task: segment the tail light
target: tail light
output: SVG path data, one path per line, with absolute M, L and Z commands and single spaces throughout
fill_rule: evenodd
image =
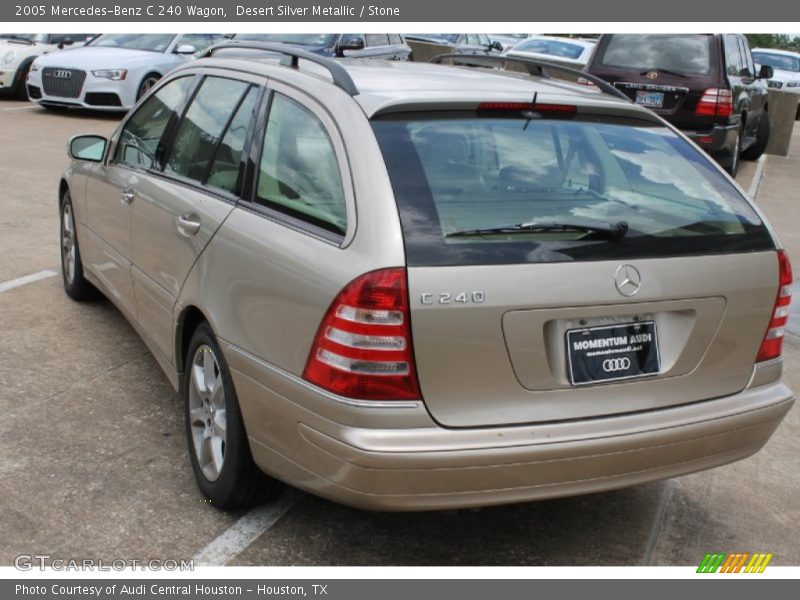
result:
M 732 115 L 733 111 L 733 96 L 731 90 L 720 88 L 710 88 L 705 91 L 697 105 L 695 110 L 695 114 L 705 116 L 728 117 Z
M 791 289 L 793 280 L 791 266 L 786 252 L 780 249 L 777 253 L 779 268 L 779 289 L 772 315 L 763 341 L 757 355 L 756 362 L 761 362 L 781 357 L 785 325 L 787 324 L 789 313 L 789 306 L 791 302 Z
M 420 395 L 412 348 L 406 271 L 402 268 L 392 268 L 371 272 L 359 277 L 347 285 L 333 301 L 320 324 L 303 375 L 306 380 L 336 394 L 352 398 L 375 400 L 396 400 L 419 399 Z

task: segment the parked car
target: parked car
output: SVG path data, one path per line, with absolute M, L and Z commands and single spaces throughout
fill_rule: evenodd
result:
M 473 33 L 453 34 L 405 34 L 405 38 L 409 40 L 418 41 L 450 46 L 454 47 L 459 52 L 473 52 L 477 53 L 494 52 L 500 52 L 503 48 L 500 42 L 492 41 L 487 34 Z
M 34 102 L 46 108 L 88 108 L 101 111 L 127 111 L 161 78 L 172 69 L 193 58 L 193 54 L 224 38 L 220 34 L 105 34 L 94 39 L 84 47 L 66 52 L 58 52 L 39 57 L 32 63 L 27 82 L 28 96 Z
M 753 59 L 759 65 L 768 65 L 772 67 L 774 72 L 768 83 L 769 87 L 795 93 L 800 95 L 800 53 L 781 50 L 756 48 L 752 50 Z M 796 119 L 800 119 L 800 106 L 798 106 Z
M 763 216 L 720 167 L 653 112 L 623 99 L 601 80 L 595 88 L 516 73 L 408 62 L 327 59 L 286 45 L 262 44 L 260 49 L 284 54 L 287 60 L 209 57 L 181 66 L 158 83 L 109 138 L 90 135 L 74 137 L 69 146 L 72 161 L 59 184 L 63 283 L 70 298 L 83 301 L 99 288 L 132 321 L 185 403 L 188 451 L 199 489 L 217 508 L 236 507 L 273 495 L 282 481 L 340 502 L 372 509 L 423 510 L 498 504 L 608 490 L 711 468 L 752 455 L 768 440 L 794 402 L 791 391 L 781 382 L 781 347 L 793 280 L 788 258 Z
M 773 76 L 772 68 L 766 65 L 757 72 L 746 38 L 738 34 L 707 35 L 700 34 L 614 34 L 601 36 L 596 50 L 586 69 L 590 73 L 611 82 L 636 102 L 651 109 L 677 127 L 711 155 L 734 176 L 738 170 L 740 157 L 750 160 L 757 159 L 765 150 L 769 137 L 767 81 Z
M 514 46 L 529 37 L 529 34 L 487 34 L 489 38 L 490 42 L 497 42 L 500 46 L 499 51 L 505 51 L 509 50 Z
M 400 34 L 365 34 L 236 34 L 233 39 L 243 41 L 252 41 L 273 42 L 290 44 L 323 56 L 336 57 L 365 58 L 375 58 L 395 60 L 408 60 L 411 53 L 411 49 Z
M 0 34 L 0 96 L 15 97 L 26 97 L 25 83 L 30 66 L 35 58 L 44 54 L 67 47 L 78 47 L 94 36 L 89 34 Z
M 565 66 L 580 69 L 586 66 L 596 45 L 595 41 L 549 36 L 532 36 L 516 45 L 504 53 L 509 56 L 538 59 Z

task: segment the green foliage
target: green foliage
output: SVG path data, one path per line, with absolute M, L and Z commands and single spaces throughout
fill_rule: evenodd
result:
M 800 52 L 800 37 L 796 36 L 792 36 L 785 34 L 746 34 L 750 47 L 754 47 L 779 49 Z

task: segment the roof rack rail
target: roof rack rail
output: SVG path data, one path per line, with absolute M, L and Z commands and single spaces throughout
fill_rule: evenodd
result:
M 352 96 L 358 95 L 359 91 L 346 69 L 336 62 L 325 57 L 282 43 L 232 40 L 215 44 L 196 55 L 199 59 L 212 56 L 214 52 L 224 49 L 234 49 L 257 50 L 279 54 L 281 57 L 280 64 L 290 68 L 298 69 L 299 58 L 322 66 L 330 73 L 334 84 Z
M 483 60 L 496 63 L 501 62 L 519 64 L 525 66 L 530 74 L 547 78 L 551 78 L 545 70 L 554 70 L 584 78 L 592 83 L 604 92 L 625 100 L 631 102 L 630 98 L 614 86 L 594 75 L 575 69 L 544 61 L 519 57 L 499 55 L 459 53 L 450 53 L 436 56 L 430 59 L 431 63 L 440 64 L 445 60 L 469 59 L 470 61 Z

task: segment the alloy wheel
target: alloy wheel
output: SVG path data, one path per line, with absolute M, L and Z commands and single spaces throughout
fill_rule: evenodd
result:
M 65 203 L 62 212 L 61 236 L 62 256 L 62 266 L 67 284 L 71 285 L 75 279 L 76 261 L 76 248 L 74 220 L 70 203 Z
M 195 456 L 205 478 L 209 481 L 214 481 L 219 477 L 224 465 L 226 440 L 227 420 L 224 387 L 219 364 L 213 349 L 204 343 L 198 347 L 192 360 L 189 390 L 189 416 Z

